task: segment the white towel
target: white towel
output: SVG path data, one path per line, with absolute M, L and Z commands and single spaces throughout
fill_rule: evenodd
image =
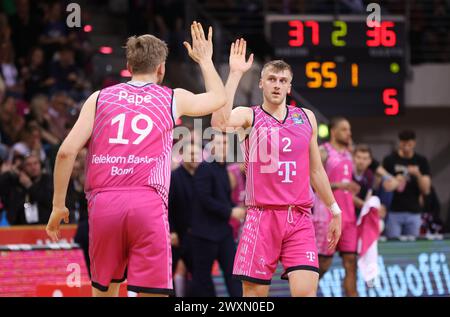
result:
M 358 238 L 358 246 L 357 250 L 358 254 L 358 268 L 365 282 L 370 286 L 372 286 L 379 273 L 377 260 L 378 258 L 378 252 L 377 243 L 380 232 L 380 224 L 378 212 L 381 204 L 379 198 L 375 196 L 371 196 L 364 204 L 357 222 Z

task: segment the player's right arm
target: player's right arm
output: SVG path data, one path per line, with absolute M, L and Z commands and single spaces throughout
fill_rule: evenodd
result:
M 243 39 L 239 39 L 231 44 L 229 61 L 230 71 L 225 87 L 227 100 L 225 106 L 214 112 L 211 121 L 211 126 L 217 130 L 230 132 L 235 131 L 241 128 L 246 129 L 252 125 L 253 117 L 253 111 L 251 108 L 243 107 L 239 107 L 232 109 L 235 95 L 240 81 L 245 72 L 246 72 L 251 68 L 253 61 L 253 54 L 250 55 L 246 62 L 246 41 Z
M 183 115 L 192 116 L 201 116 L 209 114 L 223 106 L 226 101 L 225 89 L 221 79 L 216 70 L 212 60 L 213 49 L 212 36 L 212 27 L 209 28 L 208 39 L 206 39 L 201 24 L 194 21 L 191 26 L 192 46 L 187 42 L 182 43 L 187 49 L 190 57 L 199 64 L 205 83 L 206 93 L 196 94 L 180 88 L 174 90 L 174 95 L 176 102 L 176 112 L 175 114 L 177 118 Z
M 79 117 L 74 126 L 60 147 L 56 157 L 54 172 L 54 181 L 53 208 L 46 229 L 48 236 L 54 241 L 59 240 L 59 229 L 61 221 L 69 222 L 69 211 L 65 205 L 67 189 L 75 160 L 79 152 L 85 145 L 91 136 L 95 118 L 96 102 L 99 92 L 98 90 L 88 98 L 82 108 Z

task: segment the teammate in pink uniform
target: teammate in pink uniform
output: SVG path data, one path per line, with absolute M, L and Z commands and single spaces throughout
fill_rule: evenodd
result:
M 61 146 L 56 159 L 54 182 L 53 210 L 47 226 L 47 233 L 54 240 L 58 240 L 61 220 L 68 221 L 69 212 L 65 205 L 67 186 L 76 155 L 88 141 L 87 172 L 85 189 L 89 205 L 89 250 L 91 262 L 93 296 L 118 296 L 120 282 L 127 278 L 128 290 L 147 295 L 167 295 L 173 292 L 169 225 L 167 217 L 167 204 L 170 175 L 172 137 L 175 119 L 183 115 L 201 116 L 212 112 L 223 106 L 226 101 L 224 86 L 212 62 L 212 27 L 206 39 L 201 24 L 194 22 L 191 27 L 193 44 L 184 43 L 191 58 L 199 64 L 204 78 L 207 92 L 197 95 L 182 89 L 171 89 L 160 85 L 165 73 L 165 61 L 168 53 L 167 44 L 149 34 L 128 39 L 126 48 L 127 66 L 132 75 L 131 81 L 97 91 L 88 98 L 75 125 Z
M 211 125 L 220 130 L 236 130 L 240 136 L 246 167 L 246 196 L 247 214 L 235 259 L 233 273 L 235 277 L 243 281 L 243 296 L 268 296 L 272 276 L 280 260 L 284 268 L 282 278 L 288 279 L 292 296 L 316 296 L 319 275 L 317 250 L 311 215 L 313 197 L 310 182 L 334 213 L 329 232 L 329 244 L 332 249 L 339 240 L 341 221 L 340 210 L 334 199 L 329 183 L 321 162 L 317 139 L 317 126 L 315 117 L 311 111 L 286 105 L 286 95 L 290 92 L 293 73 L 289 65 L 282 61 L 273 61 L 266 64 L 263 68 L 259 85 L 263 92 L 264 102 L 261 106 L 232 108 L 233 99 L 241 77 L 251 66 L 252 56 L 246 61 L 246 42 L 241 39 L 232 44 L 230 55 L 230 72 L 226 85 L 228 100 L 226 106 L 213 114 Z
M 232 201 L 238 206 L 244 206 L 245 200 L 245 169 L 244 164 L 240 163 L 233 164 L 228 164 L 227 168 L 230 181 L 230 185 L 232 193 L 231 194 Z M 241 228 L 241 221 L 235 218 L 231 217 L 229 222 L 232 227 L 233 231 L 233 236 L 236 242 L 238 240 Z
M 327 272 L 332 262 L 333 256 L 337 248 L 342 257 L 344 269 L 345 269 L 344 289 L 347 296 L 357 296 L 356 283 L 356 273 L 357 235 L 356 216 L 353 196 L 359 192 L 360 186 L 352 180 L 352 176 L 353 164 L 352 155 L 348 149 L 351 142 L 351 130 L 350 123 L 345 118 L 339 117 L 331 120 L 330 127 L 330 142 L 321 145 L 320 150 L 323 163 L 332 187 L 334 196 L 342 210 L 342 234 L 340 240 L 335 249 L 329 249 L 327 246 L 327 232 L 330 221 L 329 213 L 326 210 L 326 206 L 318 196 L 316 200 L 313 217 L 319 254 L 320 274 L 320 278 Z

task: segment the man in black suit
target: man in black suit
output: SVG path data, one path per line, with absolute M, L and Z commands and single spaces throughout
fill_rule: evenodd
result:
M 183 160 L 178 168 L 172 172 L 169 195 L 169 219 L 172 247 L 172 259 L 174 286 L 177 297 L 190 296 L 188 284 L 189 276 L 192 273 L 192 253 L 190 240 L 193 204 L 195 199 L 194 192 L 194 174 L 201 160 L 201 148 L 190 140 L 183 142 L 182 150 Z
M 229 223 L 230 218 L 243 219 L 246 211 L 241 207 L 235 207 L 231 199 L 231 190 L 225 162 L 227 150 L 227 135 L 220 133 L 214 134 L 212 155 L 214 159 L 211 163 L 202 162 L 197 169 L 194 176 L 194 186 L 196 198 L 193 211 L 192 226 L 192 251 L 193 257 L 192 296 L 212 297 L 216 296 L 215 290 L 211 274 L 214 261 L 217 259 L 222 270 L 228 292 L 231 297 L 242 297 L 242 288 L 240 282 L 232 279 L 232 271 L 236 247 L 233 237 L 232 229 Z

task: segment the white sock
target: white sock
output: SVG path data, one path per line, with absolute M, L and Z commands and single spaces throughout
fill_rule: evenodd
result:
M 174 279 L 174 283 L 176 295 L 176 297 L 184 297 L 185 295 L 185 280 L 184 276 L 179 274 L 175 274 Z

